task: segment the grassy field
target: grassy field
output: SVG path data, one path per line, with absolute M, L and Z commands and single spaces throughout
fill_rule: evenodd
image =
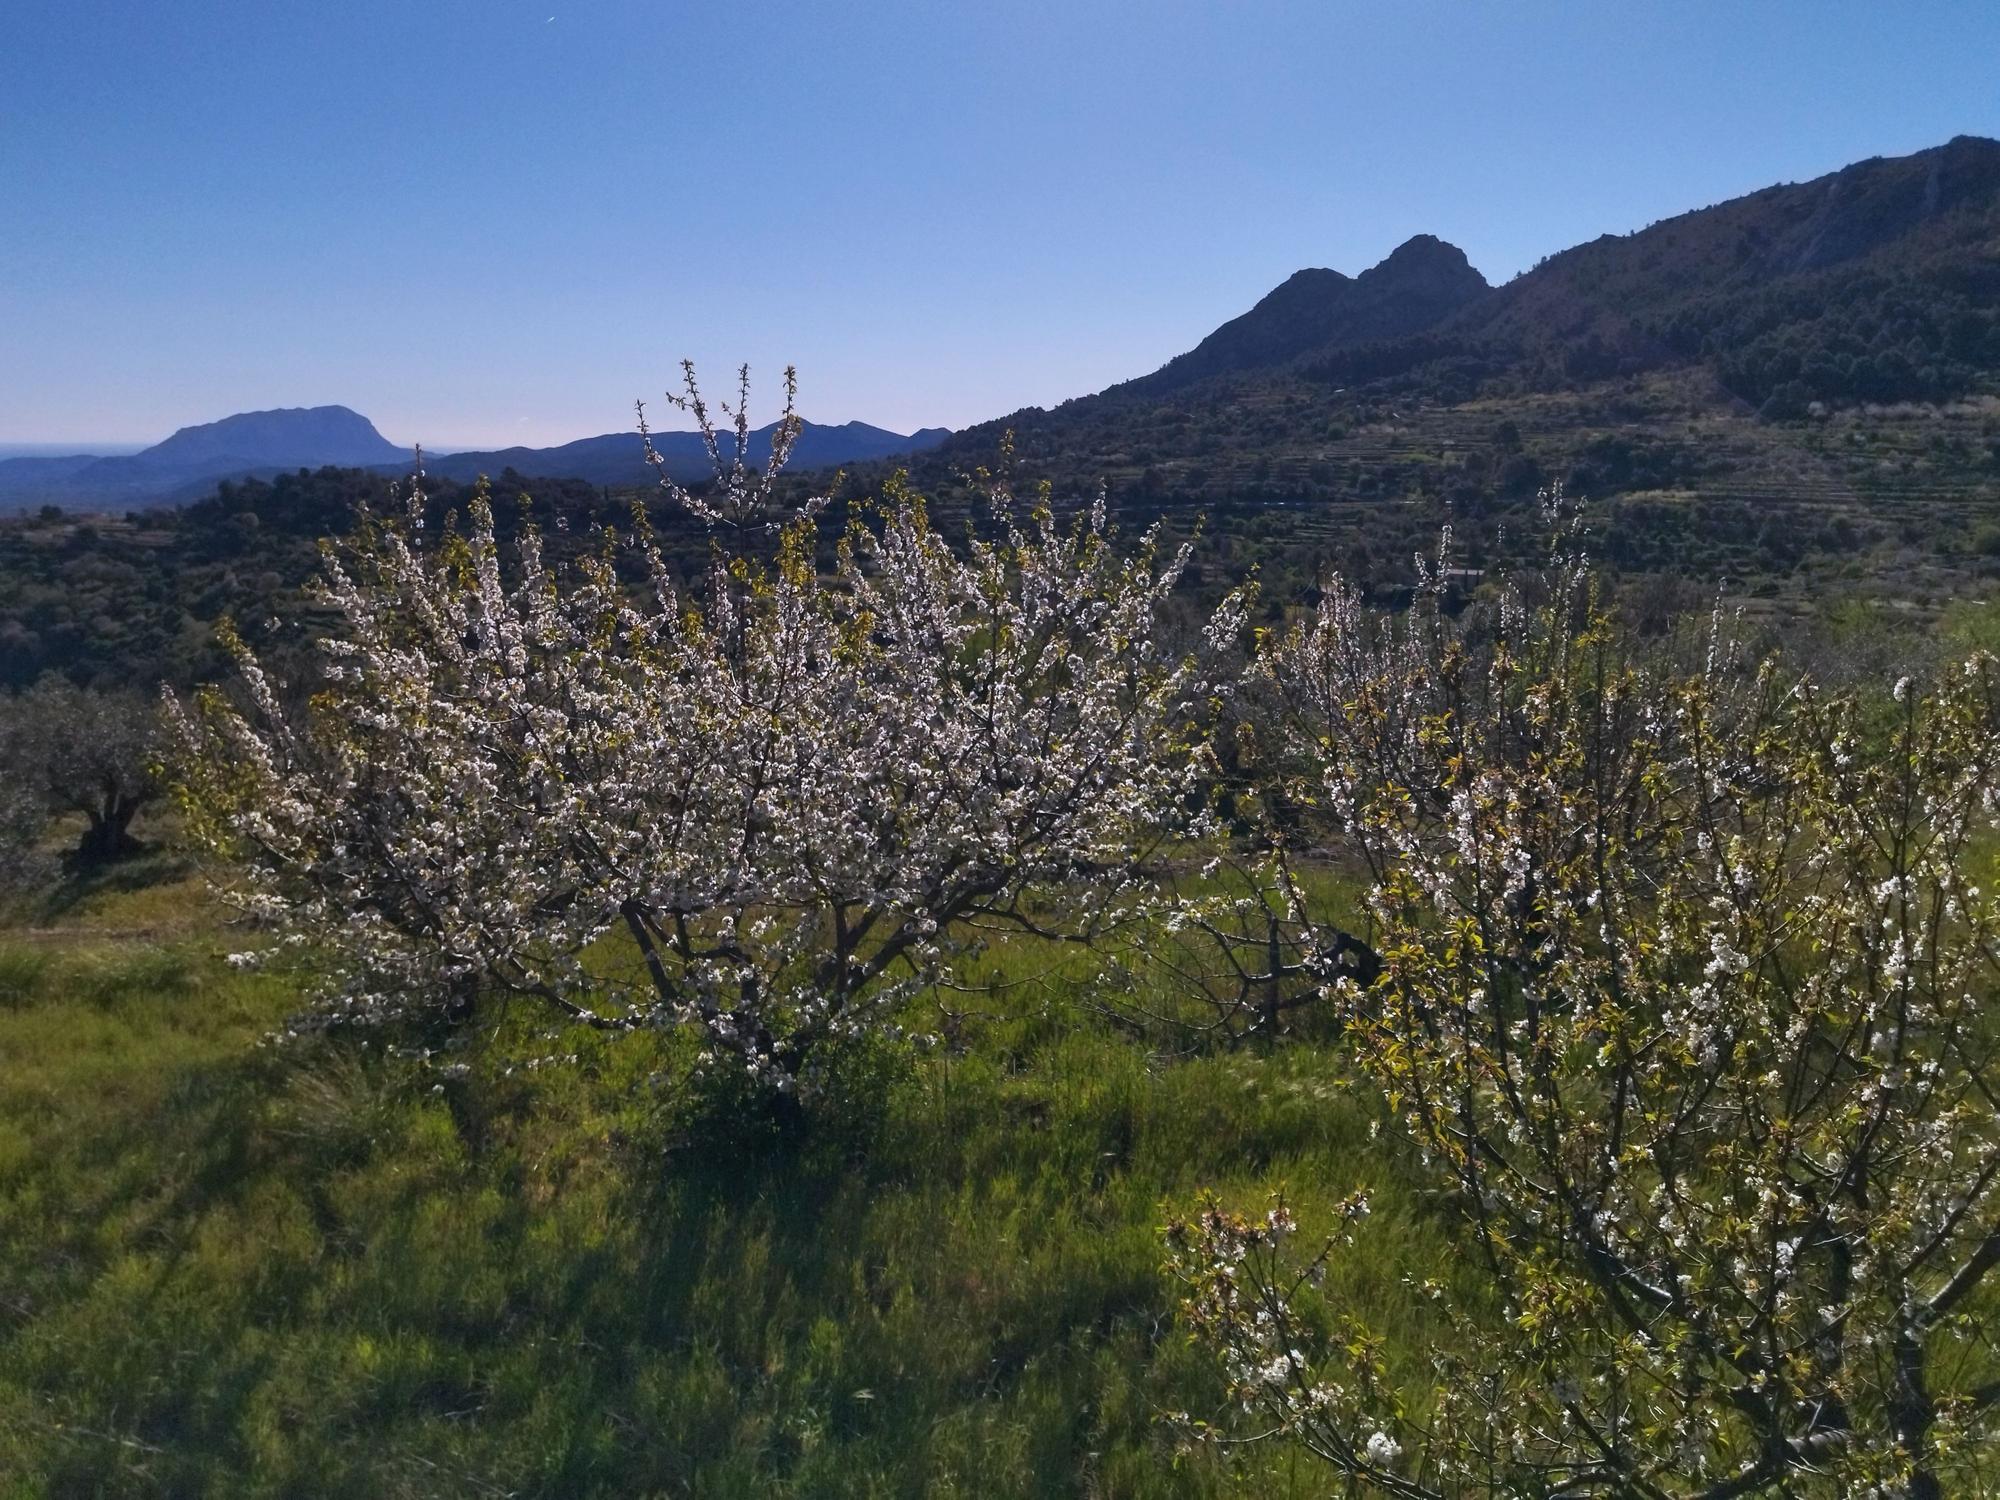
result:
M 1405 1361 L 1426 1345 L 1427 1318 L 1403 1278 L 1445 1274 L 1452 1258 L 1446 1227 L 1386 1180 L 1367 1102 L 1343 1092 L 1331 1040 L 1166 1061 L 1093 1014 L 1075 977 L 1004 991 L 915 1068 L 861 1059 L 843 1081 L 841 1106 L 788 1135 L 722 1095 L 662 1090 L 650 1042 L 603 1046 L 505 1021 L 450 1058 L 390 1056 L 351 1037 L 274 1045 L 267 1040 L 294 1001 L 283 981 L 229 970 L 220 956 L 231 944 L 186 885 L 89 894 L 44 926 L 0 932 L 0 1495 L 1301 1495 L 1325 1493 L 1312 1462 L 1258 1449 L 1241 1470 L 1208 1453 L 1181 1459 L 1162 1411 L 1212 1409 L 1220 1379 L 1176 1327 L 1173 1289 L 1160 1272 L 1162 1215 L 1209 1185 L 1244 1207 L 1287 1185 L 1306 1220 L 1361 1183 L 1378 1205 L 1340 1290 L 1390 1329 Z

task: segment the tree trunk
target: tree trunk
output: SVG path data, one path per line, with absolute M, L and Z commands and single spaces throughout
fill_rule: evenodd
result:
M 108 794 L 102 807 L 89 811 L 90 824 L 74 852 L 74 861 L 80 865 L 102 864 L 130 856 L 142 850 L 144 845 L 130 834 L 129 827 L 143 800 L 118 793 Z
M 1940 1481 L 1926 1465 L 1925 1444 L 1936 1417 L 1936 1406 L 1927 1389 L 1921 1332 L 1905 1326 L 1895 1337 L 1894 1352 L 1896 1379 L 1890 1413 L 1898 1445 L 1909 1453 L 1913 1466 L 1907 1493 L 1913 1500 L 1942 1500 L 1943 1490 Z

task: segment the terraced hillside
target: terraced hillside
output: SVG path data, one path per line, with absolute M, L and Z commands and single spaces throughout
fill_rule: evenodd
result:
M 1293 598 L 1330 562 L 1388 588 L 1407 577 L 1409 555 L 1449 513 L 1471 556 L 1521 534 L 1524 503 L 1556 481 L 1596 509 L 1606 556 L 1622 569 L 1730 581 L 1743 593 L 1801 604 L 1838 582 L 1920 603 L 1982 587 L 2000 472 L 2000 143 L 1964 137 L 1910 157 L 1865 161 L 1809 183 L 1783 185 L 1564 251 L 1504 285 L 1487 290 L 1454 249 L 1432 239 L 1351 280 L 1334 272 L 1304 271 L 1158 372 L 1046 410 L 1029 409 L 962 432 L 914 465 L 923 486 L 948 489 L 954 474 L 996 463 L 1009 434 L 1021 476 L 1076 494 L 1103 482 L 1134 516 L 1206 514 L 1221 556 L 1252 555 Z M 1397 309 L 1393 327 L 1372 314 L 1384 299 Z

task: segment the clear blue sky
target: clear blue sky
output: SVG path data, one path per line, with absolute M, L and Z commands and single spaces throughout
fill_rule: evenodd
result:
M 870 0 L 866 3 L 650 0 L 5 0 L 0 5 L 0 441 L 143 439 L 239 409 L 338 402 L 363 410 L 394 440 L 446 445 L 555 441 L 625 427 L 632 397 L 658 393 L 688 353 L 720 384 L 735 362 L 802 369 L 802 408 L 812 419 L 955 425 L 1064 398 L 1155 367 L 1304 264 L 1358 271 L 1419 230 L 1455 241 L 1496 281 L 1569 244 L 1863 157 L 1919 150 L 1961 132 L 2000 135 L 2000 4 L 1585 2 L 1581 0 L 1217 0 L 1211 4 L 1020 0 Z

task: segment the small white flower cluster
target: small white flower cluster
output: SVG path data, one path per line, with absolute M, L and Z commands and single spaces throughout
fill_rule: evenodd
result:
M 1380 1479 L 1393 1472 L 1404 1451 L 1402 1442 L 1370 1414 L 1372 1372 L 1356 1366 L 1345 1379 L 1330 1379 L 1329 1368 L 1372 1343 L 1357 1324 L 1346 1326 L 1347 1340 L 1326 1341 L 1296 1315 L 1296 1304 L 1307 1287 L 1323 1287 L 1331 1243 L 1297 1269 L 1286 1265 L 1283 1246 L 1298 1230 L 1290 1208 L 1281 1198 L 1261 1219 L 1234 1215 L 1211 1203 L 1191 1219 L 1170 1224 L 1167 1234 L 1172 1269 L 1188 1291 L 1184 1309 L 1198 1332 L 1218 1349 L 1231 1380 L 1233 1403 L 1268 1433 L 1296 1436 L 1347 1473 Z M 1337 1206 L 1337 1217 L 1350 1223 L 1367 1215 L 1367 1194 L 1357 1192 Z M 1196 1436 L 1222 1438 L 1222 1428 L 1200 1427 Z

